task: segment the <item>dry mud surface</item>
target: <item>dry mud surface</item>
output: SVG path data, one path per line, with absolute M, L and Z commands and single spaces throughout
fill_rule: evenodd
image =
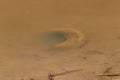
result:
M 1 35 L 0 42 L 0 80 L 120 80 L 120 21 L 120 0 L 58 0 L 4 0 L 0 0 L 0 37 Z

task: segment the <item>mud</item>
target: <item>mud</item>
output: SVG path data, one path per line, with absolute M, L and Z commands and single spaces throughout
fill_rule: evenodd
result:
M 7 1 L 9 0 L 0 0 L 0 37 L 1 35 L 0 42 L 0 79 L 3 80 L 48 80 L 49 73 L 56 74 L 73 70 L 81 69 L 83 71 L 79 71 L 69 74 L 54 77 L 54 80 L 119 80 L 120 78 L 119 73 L 120 75 L 120 49 L 119 51 L 120 45 L 120 37 L 119 39 L 120 33 L 120 1 L 118 0 L 66 0 L 62 1 L 48 0 L 18 0 L 20 1 L 13 0 Z M 104 73 L 109 67 L 113 67 L 105 74 Z M 97 76 L 101 74 L 103 76 Z

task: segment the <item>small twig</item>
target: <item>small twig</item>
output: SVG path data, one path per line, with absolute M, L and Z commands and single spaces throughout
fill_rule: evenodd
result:
M 120 74 L 108 74 L 106 75 L 98 75 L 96 76 L 101 76 L 112 77 L 120 76 Z
M 120 76 L 120 74 L 108 74 L 108 72 L 113 68 L 111 67 L 110 67 L 106 69 L 103 74 L 99 75 L 96 76 L 103 77 L 109 77 L 110 79 L 111 80 L 112 80 L 113 76 L 114 77 Z
M 55 74 L 52 76 L 58 76 L 63 75 L 74 72 L 79 71 L 81 71 L 81 69 L 79 70 L 74 70 L 68 71 L 61 73 Z
M 81 69 L 77 70 L 67 71 L 66 72 L 55 74 L 50 74 L 48 77 L 49 80 L 54 80 L 54 77 L 57 76 L 63 75 L 74 72 L 79 71 L 81 71 Z
M 107 68 L 104 72 L 103 75 L 107 74 L 112 68 L 113 67 L 111 67 Z

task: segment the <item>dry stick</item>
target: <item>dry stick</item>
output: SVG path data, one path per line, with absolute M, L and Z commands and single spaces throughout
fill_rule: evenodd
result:
M 104 76 L 109 75 L 107 73 L 113 68 L 111 67 L 107 68 L 103 73 L 103 74 L 97 76 Z
M 50 74 L 48 77 L 49 80 L 54 80 L 54 77 L 57 76 L 65 75 L 66 74 L 78 71 L 81 71 L 83 69 L 77 69 L 79 70 L 75 70 L 67 71 L 62 73 L 54 74 Z
M 103 75 L 107 74 L 112 68 L 113 67 L 111 67 L 107 68 L 104 72 Z
M 113 68 L 111 67 L 110 67 L 106 69 L 102 75 L 98 75 L 98 76 L 103 77 L 110 77 L 111 80 L 112 80 L 112 77 L 115 77 L 120 76 L 120 74 L 106 74 Z
M 99 75 L 97 76 L 102 76 L 113 77 L 120 76 L 120 74 L 108 74 L 106 75 Z
M 120 76 L 120 74 L 110 74 L 106 75 L 99 75 L 97 76 L 104 77 L 109 77 L 110 79 L 111 80 L 112 80 L 113 76 L 114 77 Z

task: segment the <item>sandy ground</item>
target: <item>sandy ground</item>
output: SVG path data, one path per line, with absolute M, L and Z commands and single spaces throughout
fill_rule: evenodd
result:
M 33 80 L 29 78 L 33 78 L 35 80 L 48 80 L 48 76 L 50 73 L 55 74 L 72 70 L 81 69 L 80 71 L 68 73 L 68 74 L 57 76 L 53 79 L 58 80 L 112 80 L 120 80 L 120 76 L 114 76 L 116 74 L 120 74 L 120 17 L 120 0 L 59 0 L 61 1 L 55 0 L 0 0 L 0 37 L 1 35 L 0 42 L 0 80 Z M 85 34 L 86 38 L 86 42 L 83 46 L 75 48 L 69 48 L 62 50 L 41 50 L 43 49 L 39 42 L 41 38 L 41 34 L 52 29 L 63 29 L 68 28 L 74 29 L 81 32 Z M 104 75 L 104 73 L 112 76 L 97 76 L 100 75 Z M 48 47 L 52 47 L 49 44 Z M 105 70 L 110 69 L 107 71 Z

